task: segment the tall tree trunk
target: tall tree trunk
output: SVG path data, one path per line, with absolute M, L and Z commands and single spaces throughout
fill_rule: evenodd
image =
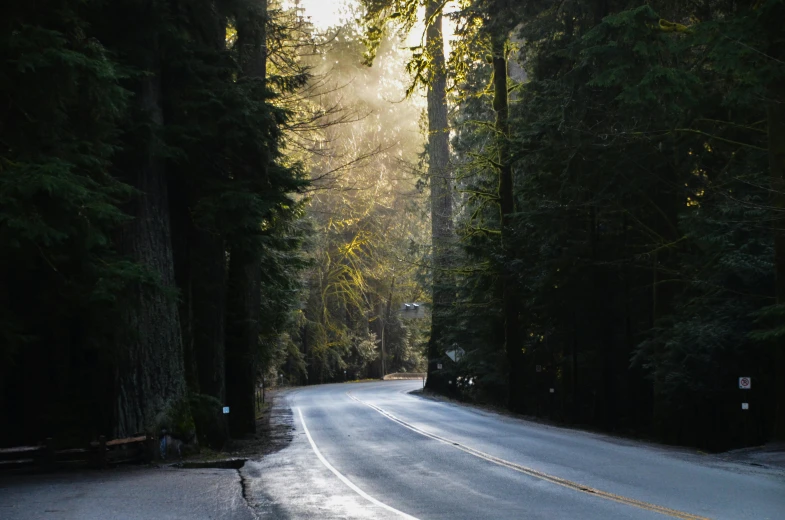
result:
M 222 179 L 224 168 L 213 166 L 223 160 L 222 144 L 206 138 L 186 152 L 190 160 L 186 162 L 171 162 L 167 169 L 174 255 L 175 276 L 180 296 L 179 312 L 182 332 L 186 379 L 191 398 L 190 402 L 199 439 L 212 448 L 221 449 L 229 435 L 227 421 L 219 404 L 225 403 L 225 340 L 226 248 L 223 238 L 215 227 L 199 221 L 197 211 L 200 202 L 211 195 L 211 186 Z M 183 26 L 211 64 L 219 63 L 225 49 L 226 21 L 220 0 L 199 0 L 183 7 Z M 190 89 L 202 89 L 233 81 L 228 73 L 220 72 L 214 76 L 190 77 L 186 83 L 176 64 L 166 63 L 176 69 L 171 72 L 164 67 L 163 77 L 164 117 L 170 124 L 182 127 L 192 126 L 199 117 L 176 102 Z
M 175 244 L 175 273 L 180 295 L 180 313 L 187 386 L 191 394 L 208 395 L 225 404 L 225 334 L 226 254 L 223 238 L 209 230 L 199 228 L 193 221 L 190 207 L 185 200 L 185 186 L 181 175 L 174 180 L 180 181 L 177 186 L 170 182 L 173 239 Z M 221 449 L 229 435 L 226 417 L 214 401 L 194 395 L 197 399 L 191 400 L 192 410 L 199 438 L 212 448 Z M 191 193 L 189 198 L 194 202 L 197 197 Z
M 392 302 L 395 285 L 395 275 L 393 275 L 389 294 L 384 311 L 384 314 L 382 322 L 381 341 L 381 379 L 384 379 L 386 371 L 385 352 L 386 330 L 391 316 Z
M 226 397 L 225 376 L 225 323 L 227 270 L 226 245 L 224 238 L 214 229 L 202 227 L 191 218 L 190 241 L 190 273 L 191 277 L 193 353 L 196 365 L 198 386 L 200 393 L 212 396 L 224 402 Z M 205 45 L 211 47 L 217 52 L 224 52 L 226 43 L 226 18 L 223 11 L 224 0 L 211 0 L 213 18 L 206 23 L 206 29 L 203 36 Z M 190 217 L 200 195 L 195 193 L 192 197 L 193 205 L 187 209 Z M 220 157 L 220 150 L 214 150 L 215 157 Z M 213 171 L 211 175 L 218 177 L 223 174 Z M 221 77 L 222 81 L 231 81 L 230 77 Z
M 192 271 L 193 280 L 192 284 L 193 352 L 195 357 L 198 379 L 198 385 L 200 393 L 212 396 L 224 402 L 226 398 L 225 359 L 225 319 L 227 283 L 227 267 L 225 242 L 221 237 L 207 230 L 197 230 L 191 252 L 193 260 Z
M 239 247 L 231 249 L 229 265 L 227 307 L 226 368 L 226 402 L 230 406 L 229 423 L 230 432 L 233 437 L 239 437 L 255 432 L 255 404 L 254 397 L 256 373 L 255 369 L 259 346 L 258 341 L 261 300 L 261 291 L 260 287 L 261 271 L 258 255 Z
M 430 82 L 427 93 L 428 122 L 429 126 L 429 174 L 431 195 L 432 245 L 433 305 L 431 335 L 428 345 L 428 386 L 432 388 L 437 380 L 430 377 L 435 367 L 430 361 L 440 357 L 445 347 L 444 343 L 447 327 L 448 313 L 453 301 L 453 282 L 450 270 L 450 253 L 451 241 L 454 236 L 452 210 L 452 183 L 449 165 L 449 131 L 447 115 L 446 84 L 446 73 L 441 9 L 442 3 L 437 0 L 429 0 L 426 6 L 426 20 L 432 20 L 432 24 L 428 26 L 426 34 L 426 45 L 432 56 L 430 71 Z
M 506 50 L 507 36 L 506 31 L 498 30 L 492 36 L 492 53 L 494 80 L 494 94 L 493 107 L 496 114 L 496 122 L 495 126 L 498 151 L 498 165 L 502 248 L 505 262 L 501 279 L 503 286 L 502 291 L 505 347 L 508 363 L 508 381 L 509 385 L 508 406 L 515 411 L 522 411 L 525 397 L 524 388 L 525 377 L 524 372 L 524 361 L 519 332 L 517 295 L 515 278 L 510 266 L 513 260 L 512 243 L 512 216 L 514 212 L 514 190 L 509 138 L 510 131 L 509 122 L 508 69 Z
M 774 209 L 777 213 L 774 221 L 775 237 L 774 243 L 775 247 L 776 303 L 785 306 L 785 93 L 785 79 L 770 85 L 768 109 L 769 153 L 772 189 L 774 200 Z M 785 338 L 777 341 L 774 354 L 774 398 L 775 404 L 773 438 L 777 440 L 785 440 Z M 779 52 L 781 57 L 785 52 Z
M 261 258 L 258 244 L 252 244 L 253 237 L 238 237 L 230 246 L 227 305 L 226 380 L 227 403 L 230 407 L 229 423 L 231 435 L 237 437 L 256 432 L 255 403 L 256 360 L 258 359 L 261 303 Z M 244 81 L 256 81 L 264 85 L 266 78 L 266 38 L 267 0 L 257 2 L 247 1 L 238 17 L 238 41 Z M 262 153 L 251 159 L 259 170 L 249 174 L 267 179 L 268 157 Z
M 194 351 L 193 318 L 193 282 L 192 259 L 194 255 L 190 248 L 192 235 L 192 225 L 191 218 L 188 208 L 188 196 L 180 177 L 170 175 L 168 184 L 169 202 L 172 238 L 175 282 L 179 291 L 179 304 L 178 311 L 181 327 L 186 381 L 189 391 L 199 394 L 199 387 L 196 356 Z
M 188 406 L 180 326 L 176 299 L 160 288 L 137 284 L 132 291 L 129 304 L 124 307 L 123 321 L 126 329 L 118 336 L 120 357 L 116 371 L 115 436 L 122 437 L 163 427 L 183 433 L 193 427 Z M 140 37 L 139 46 L 146 50 L 145 60 L 137 65 L 151 73 L 139 81 L 135 90 L 140 117 L 153 123 L 128 140 L 139 140 L 128 144 L 128 151 L 118 163 L 123 165 L 122 178 L 140 192 L 125 209 L 134 219 L 121 229 L 117 242 L 118 250 L 156 275 L 164 289 L 174 289 L 174 273 L 169 211 L 164 162 L 155 152 L 156 132 L 163 124 L 157 34 L 149 37 Z M 139 8 L 142 21 L 156 15 L 152 5 Z

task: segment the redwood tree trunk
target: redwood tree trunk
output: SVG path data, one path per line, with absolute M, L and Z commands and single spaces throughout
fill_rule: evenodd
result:
M 255 401 L 256 364 L 259 351 L 259 341 L 261 302 L 261 256 L 258 244 L 249 236 L 237 236 L 230 245 L 230 253 L 227 304 L 226 381 L 226 400 L 230 408 L 229 421 L 230 431 L 234 438 L 256 432 Z M 257 5 L 249 1 L 237 18 L 238 40 L 244 81 L 255 81 L 264 86 L 266 79 L 266 61 L 267 55 L 266 40 L 267 0 L 261 0 Z M 239 182 L 248 181 L 243 175 L 266 179 L 269 159 L 266 154 L 253 149 L 258 156 L 250 159 L 257 165 L 257 172 L 236 172 Z
M 184 356 L 185 376 L 189 391 L 196 393 L 200 393 L 194 345 L 193 324 L 193 281 L 192 260 L 194 256 L 191 250 L 192 228 L 191 218 L 188 208 L 189 197 L 179 178 L 170 176 L 168 185 L 175 282 L 179 290 L 179 303 L 178 307 Z
M 192 221 L 191 211 L 197 197 L 192 194 L 186 198 L 184 187 L 180 193 L 171 193 L 176 187 L 170 182 L 170 194 L 176 280 L 180 295 L 179 312 L 182 332 L 186 379 L 190 392 L 213 396 L 223 402 L 225 398 L 225 314 L 225 306 L 227 275 L 225 240 L 213 230 L 201 229 Z
M 233 437 L 239 437 L 255 432 L 255 368 L 259 346 L 258 342 L 261 299 L 261 292 L 260 288 L 261 272 L 258 255 L 238 247 L 232 250 L 229 264 L 227 308 L 226 369 L 226 402 L 230 406 L 229 423 L 230 432 Z
M 492 36 L 492 45 L 494 81 L 494 98 L 493 107 L 496 114 L 495 128 L 497 137 L 500 211 L 502 246 L 505 263 L 501 277 L 504 324 L 505 350 L 508 362 L 508 382 L 509 386 L 508 405 L 513 411 L 523 411 L 525 392 L 524 358 L 520 339 L 518 317 L 518 306 L 515 276 L 511 269 L 513 254 L 511 241 L 512 227 L 511 219 L 514 212 L 514 197 L 513 176 L 510 152 L 509 137 L 510 130 L 509 123 L 508 68 L 505 46 L 507 41 L 506 31 L 500 31 Z
M 138 432 L 154 431 L 162 427 L 183 433 L 192 427 L 188 406 L 180 326 L 176 298 L 166 290 L 174 290 L 174 273 L 169 211 L 164 161 L 154 153 L 155 133 L 163 124 L 157 40 L 157 36 L 143 39 L 148 59 L 142 66 L 151 74 L 140 80 L 135 90 L 140 117 L 153 123 L 129 138 L 127 153 L 119 163 L 124 167 L 120 176 L 140 192 L 125 209 L 133 218 L 119 233 L 117 244 L 119 251 L 157 276 L 163 288 L 140 283 L 133 286 L 128 304 L 124 306 L 123 322 L 125 327 L 118 336 L 120 358 L 116 369 L 115 436 L 126 437 Z M 151 5 L 145 16 L 155 15 Z
M 428 345 L 428 385 L 431 389 L 438 384 L 437 379 L 430 377 L 435 367 L 430 361 L 440 357 L 444 350 L 445 333 L 448 327 L 449 312 L 453 299 L 453 281 L 450 272 L 450 248 L 453 235 L 452 181 L 449 166 L 450 158 L 446 92 L 446 74 L 442 24 L 441 3 L 437 0 L 430 0 L 426 6 L 426 19 L 434 22 L 427 28 L 426 45 L 433 57 L 430 70 L 430 82 L 427 93 L 427 101 L 429 132 L 429 174 L 431 195 L 433 300 L 431 335 Z
M 200 393 L 212 396 L 224 402 L 226 397 L 225 368 L 225 318 L 227 285 L 227 266 L 224 240 L 219 236 L 205 230 L 198 230 L 191 250 L 193 257 L 192 273 L 193 277 L 192 290 L 193 303 L 192 307 L 194 354 L 196 362 L 199 389 Z
M 777 213 L 774 223 L 775 233 L 775 275 L 776 303 L 785 306 L 785 93 L 785 79 L 771 85 L 769 90 L 770 96 L 768 107 L 769 154 L 772 189 L 774 200 L 773 208 Z M 777 440 L 785 440 L 785 339 L 779 339 L 775 345 L 774 360 L 774 398 L 775 404 L 773 438 Z M 779 52 L 781 57 L 785 52 Z

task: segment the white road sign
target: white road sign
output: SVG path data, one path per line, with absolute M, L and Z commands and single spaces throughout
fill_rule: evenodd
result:
M 739 380 L 739 388 L 742 389 L 751 389 L 751 378 L 749 377 L 740 377 Z
M 447 356 L 453 361 L 455 362 L 459 361 L 461 357 L 465 354 L 464 350 L 461 348 L 456 346 L 451 349 L 447 351 L 446 352 Z
M 742 410 L 748 410 L 749 408 L 749 403 L 742 403 Z
M 228 407 L 223 407 L 223 414 L 229 414 L 230 412 L 230 408 Z

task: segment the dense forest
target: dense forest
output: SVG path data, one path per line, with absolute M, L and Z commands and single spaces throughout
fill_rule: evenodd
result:
M 433 228 L 432 241 L 433 332 L 429 344 L 429 387 L 464 398 L 503 404 L 513 411 L 716 450 L 785 437 L 785 346 L 782 327 L 785 244 L 782 237 L 785 129 L 785 3 L 778 1 L 613 2 L 477 0 L 452 3 L 425 2 L 426 31 L 409 58 L 412 85 L 427 88 L 429 124 L 428 159 Z M 413 29 L 422 15 L 419 2 L 407 0 L 365 0 L 365 34 L 371 60 L 384 32 Z M 456 364 L 444 352 L 458 346 L 466 353 Z M 446 53 L 442 36 L 448 23 L 455 34 Z M 751 391 L 738 389 L 742 375 L 757 382 Z M 451 201 L 442 203 L 444 181 Z
M 319 29 L 295 0 L 62 0 L 31 3 L 13 0 L 0 7 L 0 409 L 0 446 L 37 441 L 54 434 L 65 442 L 166 430 L 214 448 L 255 431 L 255 393 L 261 385 L 325 383 L 428 370 L 427 387 L 465 400 L 497 404 L 526 415 L 717 451 L 785 437 L 785 27 L 785 0 L 559 0 L 364 0 L 346 3 L 343 22 Z M 423 318 L 409 319 L 403 305 L 416 302 L 429 309 Z M 741 376 L 752 378 L 751 390 L 739 389 Z
M 272 12 L 263 1 L 72 1 L 39 3 L 7 2 L 0 11 L 2 30 L 0 82 L 3 100 L 0 116 L 0 266 L 1 313 L 0 407 L 4 417 L 2 443 L 36 440 L 56 434 L 65 442 L 101 434 L 121 437 L 165 428 L 184 436 L 197 430 L 210 444 L 221 445 L 229 433 L 237 437 L 255 429 L 254 392 L 268 337 L 283 333 L 297 304 L 297 272 L 306 264 L 299 251 L 303 233 L 297 230 L 308 180 L 300 165 L 283 157 L 284 130 L 291 116 L 281 99 L 307 82 L 306 71 L 277 64 L 267 39 L 284 39 L 293 28 L 269 23 Z M 225 402 L 233 406 L 228 425 L 220 414 Z

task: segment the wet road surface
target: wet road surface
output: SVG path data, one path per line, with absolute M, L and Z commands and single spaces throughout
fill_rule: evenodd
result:
M 421 386 L 419 381 L 393 381 L 373 383 L 314 386 L 282 394 L 277 405 L 291 413 L 293 440 L 288 447 L 257 462 L 248 462 L 241 470 L 256 517 L 280 520 L 308 518 L 321 519 L 399 518 L 432 519 L 688 519 L 785 519 L 785 473 L 781 470 L 733 463 L 693 452 L 537 424 L 463 406 L 426 399 L 407 393 Z

